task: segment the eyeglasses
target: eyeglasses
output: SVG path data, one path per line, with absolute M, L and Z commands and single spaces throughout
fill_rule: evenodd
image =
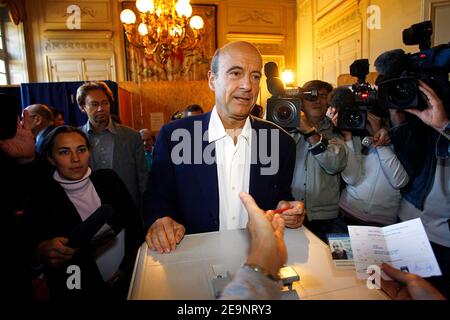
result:
M 90 108 L 95 108 L 93 109 L 100 107 L 98 106 L 105 107 L 106 107 L 110 105 L 110 104 L 108 100 L 104 100 L 100 102 L 94 101 L 90 102 L 86 105 Z

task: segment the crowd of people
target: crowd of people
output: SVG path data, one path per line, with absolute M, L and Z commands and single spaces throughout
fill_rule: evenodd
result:
M 443 103 L 426 83 L 420 81 L 420 89 L 427 100 L 423 110 L 390 111 L 390 119 L 368 112 L 366 134 L 372 138 L 370 144 L 363 144 L 361 136 L 338 128 L 339 110 L 330 104 L 331 84 L 318 80 L 308 81 L 303 87 L 306 91 L 317 90 L 317 99 L 303 99 L 299 127 L 288 132 L 273 123 L 263 120 L 263 107 L 255 106 L 259 92 L 263 60 L 257 48 L 246 42 L 232 42 L 217 50 L 212 59 L 208 79 L 209 87 L 215 94 L 215 106 L 206 114 L 200 106 L 192 105 L 174 115 L 169 123 L 162 127 L 156 139 L 147 128 L 138 132 L 111 119 L 110 110 L 114 96 L 103 82 L 88 82 L 77 90 L 77 103 L 89 120 L 79 128 L 61 124 L 61 115 L 42 103 L 24 108 L 21 121 L 15 112 L 8 111 L 10 122 L 18 124 L 13 132 L 1 136 L 0 148 L 3 206 L 6 210 L 2 218 L 11 234 L 2 245 L 12 260 L 8 265 L 10 297 L 32 299 L 32 279 L 41 274 L 49 286 L 49 299 L 84 298 L 92 297 L 125 299 L 137 250 L 145 240 L 150 250 L 171 254 L 186 234 L 248 227 L 250 246 L 247 260 L 223 294 L 224 299 L 280 297 L 276 281 L 279 268 L 288 260 L 283 238 L 284 228 L 298 228 L 304 225 L 326 242 L 328 233 L 347 233 L 347 225 L 385 226 L 420 216 L 443 274 L 426 280 L 385 265 L 381 267 L 395 281 L 383 282 L 383 287 L 392 298 L 439 299 L 450 295 L 450 179 L 449 118 Z M 74 247 L 70 242 L 73 229 L 87 220 L 105 204 L 112 206 L 112 214 L 101 226 L 87 246 Z M 66 269 L 70 265 L 80 266 L 83 275 L 81 290 L 68 290 Z M 402 291 L 392 289 L 393 283 L 403 283 Z M 3 104 L 12 104 L 7 96 L 0 95 Z M 184 132 L 192 138 L 183 141 Z

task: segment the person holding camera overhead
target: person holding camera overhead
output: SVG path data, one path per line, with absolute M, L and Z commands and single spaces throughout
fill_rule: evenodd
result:
M 371 112 L 367 112 L 366 130 L 369 135 L 363 138 L 350 130 L 340 130 L 343 136 L 348 149 L 347 167 L 341 172 L 341 176 L 346 184 L 346 188 L 342 191 L 339 204 L 339 209 L 342 221 L 348 225 L 361 225 L 382 226 L 397 223 L 397 213 L 401 199 L 400 189 L 408 183 L 409 179 L 406 171 L 396 156 L 390 142 L 387 128 L 382 126 L 382 118 Z M 342 87 L 334 90 L 330 95 L 331 112 L 327 115 L 332 118 L 333 123 L 338 127 L 339 109 L 335 106 L 344 102 L 351 104 L 352 99 L 348 100 L 341 97 L 353 95 L 348 88 Z M 339 107 L 344 108 L 354 107 L 351 105 Z
M 426 98 L 426 106 L 424 110 L 414 109 L 407 109 L 403 111 L 391 110 L 391 120 L 393 127 L 389 132 L 397 155 L 411 178 L 409 183 L 402 190 L 403 199 L 398 214 L 400 220 L 404 221 L 420 217 L 442 272 L 443 276 L 430 278 L 430 282 L 434 285 L 446 296 L 450 297 L 450 150 L 449 146 L 450 134 L 450 125 L 448 113 L 449 106 L 445 107 L 442 101 L 431 87 L 424 82 L 419 80 L 419 89 Z
M 403 198 L 397 215 L 402 222 L 420 217 L 442 272 L 443 276 L 430 278 L 431 282 L 448 297 L 450 296 L 450 151 L 449 147 L 450 131 L 450 85 L 448 74 L 450 63 L 450 44 L 446 43 L 431 48 L 433 29 L 432 21 L 425 21 L 414 25 L 403 31 L 403 44 L 408 45 L 419 45 L 420 51 L 412 54 L 406 53 L 400 49 L 392 50 L 382 53 L 375 61 L 375 67 L 380 75 L 377 80 L 380 99 L 384 107 L 390 109 L 391 130 L 390 135 L 396 154 L 410 177 L 410 181 L 401 191 Z
M 326 116 L 328 104 L 328 95 L 333 89 L 329 83 L 318 80 L 314 80 L 306 83 L 302 88 L 306 91 L 318 90 L 318 98 L 314 99 L 307 96 L 302 97 L 302 108 L 300 126 L 292 135 L 296 142 L 296 162 L 292 186 L 292 192 L 296 200 L 304 201 L 307 214 L 304 225 L 326 242 L 326 233 L 332 233 L 347 232 L 346 228 L 338 218 L 338 208 L 340 189 L 340 178 L 339 173 L 345 168 L 347 161 L 347 150 L 342 137 L 335 133 L 333 124 Z

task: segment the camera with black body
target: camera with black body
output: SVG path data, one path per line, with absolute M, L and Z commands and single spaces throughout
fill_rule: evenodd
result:
M 276 124 L 289 131 L 293 128 L 296 128 L 300 126 L 300 111 L 302 106 L 302 102 L 300 98 L 273 96 L 267 100 L 267 108 L 266 119 Z
M 302 99 L 305 99 L 309 101 L 314 101 L 318 99 L 318 91 L 316 90 L 306 91 L 301 88 L 285 88 L 285 87 L 281 79 L 279 78 L 278 67 L 273 61 L 265 64 L 264 69 L 267 80 L 267 86 L 269 91 L 273 96 L 267 100 L 267 107 L 266 120 L 273 122 L 276 124 L 289 131 L 300 126 L 300 113 L 302 106 Z
M 384 80 L 378 84 L 378 94 L 380 106 L 387 109 L 395 109 L 402 110 L 412 108 L 423 109 L 428 105 L 419 88 L 418 80 L 422 80 L 430 86 L 443 101 L 448 111 L 450 100 L 450 85 L 449 81 L 450 61 L 450 43 L 441 45 L 431 48 L 432 25 L 431 21 L 424 21 L 424 22 L 412 25 L 411 27 L 403 31 L 403 41 L 405 45 L 419 45 L 420 51 L 413 54 L 406 54 L 402 49 L 392 50 L 384 53 L 377 58 L 375 62 L 376 69 L 381 74 L 380 78 Z
M 354 61 L 350 67 L 350 74 L 358 79 L 357 83 L 353 84 L 350 89 L 343 87 L 338 88 L 333 91 L 330 96 L 330 104 L 334 107 L 336 107 L 339 113 L 338 122 L 338 128 L 342 130 L 352 131 L 354 134 L 363 133 L 366 127 L 368 112 L 369 112 L 382 116 L 382 113 L 378 105 L 377 98 L 377 91 L 370 84 L 366 82 L 366 78 L 369 72 L 369 64 L 368 59 L 361 59 Z

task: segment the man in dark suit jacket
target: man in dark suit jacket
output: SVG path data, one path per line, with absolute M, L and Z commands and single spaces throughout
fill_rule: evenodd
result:
M 262 59 L 258 50 L 252 45 L 246 42 L 233 42 L 216 51 L 211 64 L 211 70 L 208 75 L 210 88 L 215 92 L 215 106 L 212 112 L 171 122 L 161 129 L 154 149 L 152 194 L 150 202 L 149 229 L 146 238 L 149 248 L 161 252 L 169 252 L 174 250 L 185 234 L 215 231 L 224 228 L 219 224 L 236 211 L 241 211 L 238 193 L 242 191 L 249 192 L 260 207 L 266 210 L 278 208 L 287 210 L 282 213 L 287 227 L 297 228 L 301 226 L 304 218 L 304 204 L 293 200 L 290 189 L 295 162 L 295 144 L 292 138 L 279 127 L 269 122 L 249 116 L 258 96 L 262 65 Z M 238 152 L 241 147 L 252 156 L 244 158 L 248 169 L 226 169 L 221 165 L 231 166 L 228 153 Z M 245 141 L 249 141 L 242 145 L 242 137 L 247 131 L 252 131 L 251 138 L 246 134 Z M 224 178 L 228 177 L 236 183 L 236 188 Z M 243 227 L 239 224 L 231 223 L 230 225 Z M 223 140 L 227 140 L 228 145 L 224 144 Z
M 144 155 L 144 148 L 139 133 L 133 129 L 114 122 L 111 117 L 110 113 L 111 107 L 114 102 L 114 98 L 113 94 L 105 82 L 87 82 L 78 88 L 77 93 L 77 102 L 81 111 L 88 116 L 88 121 L 80 129 L 88 136 L 91 146 L 91 160 L 90 165 L 92 170 L 105 169 L 113 169 L 119 176 L 126 186 L 140 212 L 142 203 L 141 197 L 145 191 L 148 177 L 148 173 L 147 164 Z
M 41 104 L 34 104 L 24 108 L 29 112 L 31 120 L 31 130 L 34 135 L 36 140 L 35 149 L 38 154 L 41 155 L 44 140 L 47 135 L 55 128 L 54 123 L 54 119 L 53 114 L 51 110 L 47 105 Z

